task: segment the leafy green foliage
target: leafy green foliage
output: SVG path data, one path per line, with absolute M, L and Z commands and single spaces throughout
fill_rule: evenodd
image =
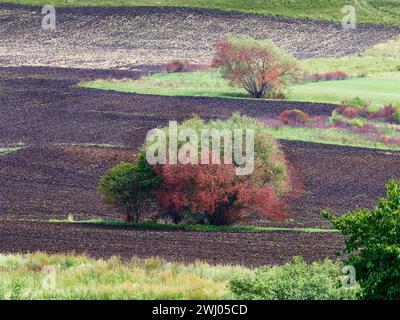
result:
M 363 289 L 363 297 L 367 299 L 400 299 L 400 196 L 400 181 L 392 180 L 387 184 L 387 194 L 386 198 L 380 198 L 376 207 L 371 210 L 366 209 L 362 210 L 357 208 L 354 212 L 350 212 L 338 218 L 333 216 L 332 212 L 323 212 L 322 215 L 332 222 L 333 227 L 341 231 L 346 237 L 346 247 L 344 252 L 348 257 L 348 263 L 356 267 L 357 279 Z
M 354 299 L 358 291 L 357 287 L 350 289 L 341 287 L 341 268 L 340 264 L 327 260 L 321 263 L 314 263 L 308 266 L 299 256 L 282 266 L 259 268 L 252 275 L 238 276 L 234 277 L 230 282 L 230 288 L 237 298 L 249 300 L 331 300 Z
M 117 206 L 125 211 L 126 219 L 128 222 L 139 221 L 141 209 L 145 200 L 149 196 L 154 185 L 160 183 L 160 179 L 154 174 L 148 164 L 144 153 L 140 153 L 138 159 L 134 164 L 122 162 L 107 172 L 101 179 L 98 190 L 102 195 L 103 201 Z
M 400 124 L 400 111 L 399 111 L 395 113 L 394 112 L 393 118 L 395 122 L 395 123 Z

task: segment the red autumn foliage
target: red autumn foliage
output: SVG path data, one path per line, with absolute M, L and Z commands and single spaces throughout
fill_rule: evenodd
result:
M 295 109 L 296 110 L 286 110 L 281 113 L 278 118 L 278 120 L 282 122 L 284 124 L 291 126 L 303 125 L 311 121 L 311 117 L 305 113 L 299 110 Z
M 176 59 L 178 60 L 173 60 L 163 66 L 162 70 L 167 73 L 168 73 L 190 72 L 204 70 L 208 68 L 208 66 L 204 65 L 190 63 L 189 61 L 185 60 L 180 60 Z
M 348 79 L 349 76 L 345 72 L 341 71 L 332 71 L 334 72 L 317 73 L 313 74 L 310 78 L 310 80 L 315 82 L 324 81 L 328 81 L 343 80 Z
M 255 214 L 263 217 L 284 218 L 284 209 L 279 199 L 270 185 L 257 185 L 247 176 L 236 176 L 234 165 L 217 164 L 205 165 L 201 164 L 195 165 L 184 165 L 180 164 L 168 165 L 159 166 L 154 169 L 164 181 L 155 193 L 156 198 L 165 210 L 165 214 L 172 217 L 176 223 L 180 222 L 183 215 L 188 214 L 214 225 L 227 225 L 239 220 L 251 214 Z
M 358 110 L 354 107 L 345 107 L 342 113 L 345 118 L 350 119 L 356 118 L 359 114 Z
M 222 76 L 229 80 L 231 85 L 238 85 L 242 87 L 254 98 L 262 98 L 272 96 L 272 92 L 281 89 L 289 76 L 293 75 L 297 68 L 294 58 L 290 57 L 277 47 L 271 42 L 261 42 L 249 37 L 236 38 L 232 36 L 228 36 L 216 42 L 215 45 L 216 52 L 212 62 L 212 66 L 220 69 Z
M 397 111 L 397 109 L 391 105 L 387 105 L 383 108 L 375 112 L 371 112 L 368 117 L 371 119 L 379 120 L 382 121 L 390 123 L 395 122 L 394 120 L 394 116 Z

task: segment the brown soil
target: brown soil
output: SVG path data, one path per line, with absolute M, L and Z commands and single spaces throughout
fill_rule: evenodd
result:
M 197 114 L 203 118 L 224 118 L 237 111 L 256 117 L 276 116 L 286 108 L 297 108 L 312 114 L 329 114 L 334 106 L 330 105 L 289 102 L 273 102 L 204 98 L 148 96 L 77 88 L 73 84 L 88 77 L 125 76 L 125 72 L 38 68 L 1 68 L 0 72 L 1 104 L 0 130 L 0 147 L 19 141 L 26 143 L 27 148 L 0 158 L 0 219 L 34 219 L 65 218 L 67 214 L 74 214 L 77 219 L 100 218 L 113 218 L 117 216 L 114 210 L 102 203 L 96 190 L 99 178 L 108 169 L 120 161 L 131 159 L 135 150 L 143 143 L 147 130 L 166 124 L 168 120 L 182 120 Z M 399 178 L 400 153 L 296 142 L 282 141 L 282 146 L 288 159 L 303 181 L 304 191 L 300 198 L 290 204 L 292 219 L 284 222 L 250 221 L 245 222 L 266 225 L 309 227 L 327 227 L 327 223 L 319 216 L 319 210 L 331 208 L 340 214 L 357 206 L 372 207 L 377 196 L 384 194 L 384 184 L 391 178 Z M 142 67 L 133 76 L 147 73 L 150 67 Z M 106 147 L 101 144 L 110 144 L 116 147 Z
M 37 68 L 1 68 L 0 73 L 0 85 L 2 96 L 0 127 L 2 133 L 0 143 L 3 147 L 18 141 L 24 142 L 28 147 L 10 155 L 0 158 L 0 177 L 2 188 L 0 207 L 2 217 L 28 217 L 38 219 L 61 218 L 70 213 L 77 215 L 82 219 L 97 217 L 115 217 L 115 212 L 102 204 L 96 190 L 99 178 L 106 170 L 122 160 L 127 160 L 142 143 L 148 130 L 161 125 L 166 125 L 168 120 L 183 120 L 196 114 L 206 119 L 215 118 L 225 118 L 236 111 L 260 118 L 275 116 L 287 108 L 297 108 L 312 114 L 328 114 L 333 110 L 333 105 L 303 103 L 252 101 L 228 99 L 154 96 L 129 94 L 88 89 L 76 88 L 75 83 L 81 79 L 108 76 L 125 76 L 127 72 Z M 356 204 L 370 205 L 377 194 L 382 194 L 384 183 L 391 177 L 396 177 L 395 169 L 399 158 L 372 151 L 292 142 L 282 142 L 288 158 L 299 174 L 305 185 L 304 195 L 292 205 L 293 220 L 274 224 L 314 226 L 324 225 L 319 216 L 320 207 L 332 206 L 341 212 L 349 209 Z M 360 183 L 365 192 L 349 183 L 348 170 L 353 170 L 356 178 L 364 177 Z M 149 67 L 142 67 L 140 71 L 131 74 L 136 77 L 149 71 Z M 391 169 L 379 170 L 383 158 Z M 376 168 L 369 173 L 369 166 Z M 344 182 L 345 186 L 337 187 Z
M 333 251 L 341 249 L 342 241 L 339 234 L 287 232 L 236 231 L 212 232 L 166 231 L 140 230 L 127 228 L 99 226 L 82 224 L 70 224 L 18 221 L 2 221 L 0 225 L 0 236 L 1 252 L 25 252 L 43 251 L 54 253 L 66 252 L 85 253 L 94 257 L 108 257 L 116 255 L 129 260 L 133 256 L 144 258 L 156 256 L 172 261 L 187 262 L 194 262 L 198 260 L 206 261 L 213 264 L 239 264 L 247 266 L 256 266 L 272 264 L 281 264 L 289 260 L 294 256 L 302 256 L 306 261 L 311 262 L 333 256 Z
M 208 63 L 212 55 L 212 46 L 215 40 L 228 33 L 240 35 L 250 35 L 256 38 L 268 38 L 273 40 L 280 46 L 300 58 L 315 57 L 332 57 L 343 56 L 363 51 L 375 44 L 386 41 L 400 34 L 400 27 L 366 25 L 358 25 L 356 30 L 343 30 L 342 24 L 272 17 L 251 14 L 193 9 L 139 7 L 121 8 L 57 8 L 57 20 L 56 30 L 42 30 L 41 23 L 43 16 L 39 7 L 28 7 L 0 4 L 0 66 L 15 66 L 28 65 L 37 66 L 132 69 L 141 64 L 161 64 L 176 58 L 185 59 L 200 63 Z

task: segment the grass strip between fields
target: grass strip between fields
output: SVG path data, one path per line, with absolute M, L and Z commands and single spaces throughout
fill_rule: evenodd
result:
M 95 225 L 119 227 L 127 227 L 135 229 L 158 230 L 171 230 L 194 231 L 206 232 L 221 231 L 281 231 L 294 232 L 317 233 L 324 233 L 337 232 L 339 231 L 334 229 L 314 228 L 296 228 L 274 227 L 245 226 L 217 226 L 209 225 L 171 224 L 145 223 L 129 223 L 120 221 L 98 220 L 92 220 L 72 221 L 66 220 L 52 219 L 48 222 L 55 223 L 75 223 Z

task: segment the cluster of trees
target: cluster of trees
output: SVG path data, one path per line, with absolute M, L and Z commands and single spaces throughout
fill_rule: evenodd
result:
M 290 190 L 290 181 L 283 154 L 267 128 L 253 119 L 235 114 L 230 119 L 206 122 L 198 118 L 194 118 L 183 123 L 178 127 L 178 136 L 181 129 L 190 127 L 194 128 L 200 133 L 203 129 L 222 128 L 229 130 L 241 128 L 254 130 L 254 171 L 250 174 L 241 176 L 236 174 L 237 163 L 225 164 L 221 158 L 220 164 L 160 164 L 150 165 L 147 160 L 146 153 L 147 143 L 143 147 L 134 163 L 122 163 L 113 168 L 101 179 L 99 190 L 105 201 L 120 207 L 125 214 L 127 221 L 135 222 L 139 220 L 147 200 L 156 201 L 162 210 L 162 214 L 171 218 L 178 224 L 181 220 L 218 225 L 228 225 L 251 214 L 274 218 L 281 218 L 286 214 L 280 198 Z M 225 143 L 220 145 L 220 154 L 224 154 Z

